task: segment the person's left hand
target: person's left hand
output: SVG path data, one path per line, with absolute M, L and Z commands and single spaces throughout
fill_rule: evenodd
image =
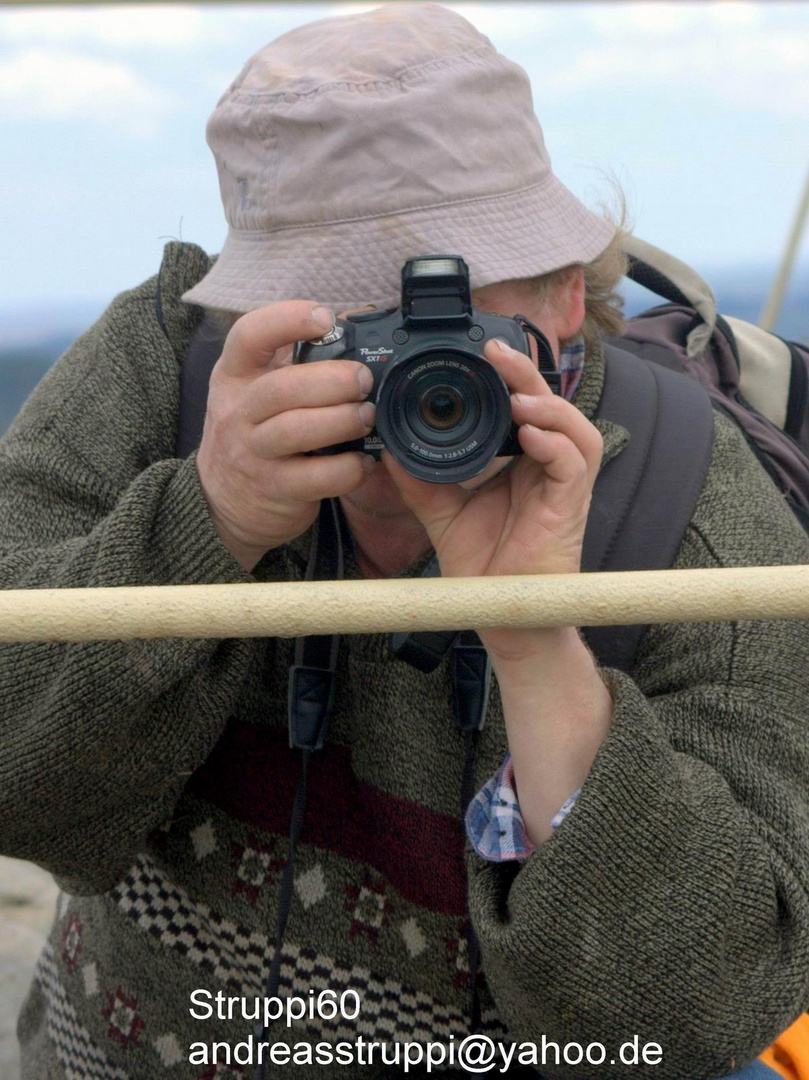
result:
M 573 573 L 580 571 L 582 544 L 592 490 L 601 461 L 602 439 L 599 432 L 575 406 L 553 393 L 529 357 L 494 340 L 486 343 L 485 356 L 500 373 L 510 391 L 513 419 L 519 426 L 519 441 L 524 453 L 511 468 L 472 491 L 458 485 L 425 483 L 412 477 L 385 451 L 384 463 L 409 507 L 424 525 L 439 559 L 442 576 L 482 576 L 532 574 Z

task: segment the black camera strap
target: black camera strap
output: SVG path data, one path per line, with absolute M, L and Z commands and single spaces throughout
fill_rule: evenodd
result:
M 491 664 L 486 650 L 475 631 L 463 631 L 452 648 L 450 658 L 454 720 L 465 739 L 465 753 L 460 798 L 460 808 L 463 823 L 476 790 L 474 771 L 479 735 L 485 723 L 491 680 Z M 480 961 L 479 947 L 468 906 L 467 898 L 466 932 L 470 981 L 470 1033 L 477 1033 L 481 1027 L 481 1015 L 478 985 L 478 973 Z
M 525 333 L 533 337 L 537 347 L 537 356 L 538 370 L 555 394 L 559 394 L 561 389 L 561 374 L 557 367 L 553 351 L 547 338 L 538 327 L 525 316 L 521 314 L 515 314 L 514 319 L 521 327 Z
M 305 750 L 316 750 L 322 747 L 334 701 L 339 635 L 310 635 L 295 640 L 294 662 L 289 672 L 288 693 L 288 715 L 290 747 Z M 309 556 L 304 580 L 342 580 L 344 576 L 344 549 L 337 499 L 322 500 L 319 516 L 312 531 Z
M 301 770 L 291 816 L 288 856 L 280 886 L 274 951 L 267 978 L 265 993 L 267 998 L 278 996 L 282 948 L 292 900 L 295 856 L 305 817 L 309 763 L 313 752 L 322 747 L 334 707 L 337 663 L 339 650 L 340 635 L 311 635 L 295 639 L 294 662 L 289 671 L 288 690 L 288 718 L 290 746 L 301 751 Z M 338 501 L 322 500 L 319 514 L 312 531 L 309 555 L 304 580 L 342 580 L 344 576 L 344 550 Z M 254 1032 L 255 1041 L 259 1044 L 266 1038 L 267 1026 L 260 1020 Z M 265 1063 L 263 1057 L 255 1072 L 255 1080 L 265 1080 Z

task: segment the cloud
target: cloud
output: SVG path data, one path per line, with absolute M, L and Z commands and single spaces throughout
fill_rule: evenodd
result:
M 199 45 L 209 32 L 210 22 L 200 10 L 192 6 L 144 5 L 91 7 L 83 9 L 50 6 L 4 13 L 0 18 L 0 35 L 7 42 L 21 42 L 25 43 L 55 41 L 62 45 L 69 42 L 96 43 L 117 48 L 129 48 L 145 46 L 175 50 L 189 50 Z
M 155 50 L 184 54 L 225 48 L 245 42 L 249 52 L 261 44 L 303 23 L 340 12 L 340 4 L 302 5 L 287 2 L 264 4 L 178 4 L 136 3 L 118 6 L 108 3 L 83 7 L 56 5 L 0 12 L 0 41 L 31 47 L 55 42 L 62 46 L 73 44 L 93 46 L 100 55 L 114 51 Z M 360 4 L 347 6 L 368 11 L 378 4 Z
M 4 120 L 71 120 L 108 122 L 124 128 L 128 134 L 143 138 L 153 135 L 160 120 L 172 105 L 169 95 L 147 84 L 131 69 L 118 62 L 97 59 L 63 51 L 32 47 L 0 60 L 0 99 Z
M 707 106 L 717 104 L 784 120 L 809 120 L 809 17 L 801 5 L 752 5 L 739 3 L 677 4 L 628 3 L 621 8 L 608 5 L 578 9 L 583 32 L 578 42 L 572 34 L 564 53 L 543 47 L 541 64 L 532 58 L 529 73 L 542 92 L 574 96 L 630 90 L 642 94 L 656 93 L 670 106 L 676 100 L 692 102 L 697 94 Z
M 580 9 L 581 21 L 603 37 L 612 37 L 625 39 L 629 36 L 641 35 L 645 37 L 662 38 L 675 34 L 699 35 L 717 26 L 730 30 L 741 27 L 753 27 L 761 24 L 765 19 L 761 3 L 743 2 L 736 0 L 715 0 L 709 3 L 684 3 L 680 0 L 657 0 L 653 3 L 636 1 L 619 5 L 599 3 L 584 6 Z
M 491 38 L 500 51 L 506 50 L 512 42 L 525 40 L 526 36 L 542 34 L 552 28 L 554 20 L 553 5 L 542 3 L 495 3 L 483 4 L 475 2 L 460 2 L 446 5 L 473 24 L 480 32 Z
M 523 41 L 526 35 L 543 31 L 552 26 L 554 4 L 539 0 L 532 2 L 505 3 L 497 2 L 482 3 L 477 0 L 462 0 L 452 3 L 441 0 L 441 5 L 457 13 L 474 25 L 476 29 L 493 40 L 500 49 L 506 48 L 509 42 Z M 391 0 L 385 0 L 362 2 L 344 2 L 336 3 L 312 13 L 311 20 L 328 16 L 339 16 L 369 13 Z M 399 8 L 418 6 L 421 0 L 393 0 Z M 311 21 L 301 17 L 300 22 Z

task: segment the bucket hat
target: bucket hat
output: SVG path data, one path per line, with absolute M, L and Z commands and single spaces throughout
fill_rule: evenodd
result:
M 401 269 L 406 259 L 423 254 L 460 254 L 469 265 L 472 289 L 511 279 L 531 277 L 597 257 L 613 237 L 614 227 L 588 209 L 554 176 L 524 69 L 503 56 L 464 18 L 441 5 L 397 3 L 363 13 L 319 20 L 286 33 L 256 53 L 220 99 L 207 124 L 207 140 L 216 160 L 228 231 L 221 253 L 209 273 L 182 298 L 188 302 L 242 313 L 281 299 L 310 298 L 340 310 L 372 302 L 390 307 L 400 304 Z

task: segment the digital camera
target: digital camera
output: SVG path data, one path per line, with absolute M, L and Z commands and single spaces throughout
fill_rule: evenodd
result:
M 509 391 L 497 370 L 482 354 L 487 340 L 496 336 L 530 357 L 529 333 L 536 340 L 539 369 L 555 393 L 559 391 L 559 377 L 547 338 L 523 316 L 510 317 L 479 311 L 472 307 L 468 266 L 459 255 L 427 255 L 407 260 L 402 270 L 402 308 L 352 314 L 336 323 L 331 333 L 317 340 L 297 343 L 293 362 L 306 363 L 346 357 L 366 364 L 375 379 L 368 400 L 376 404 L 376 428 L 364 438 L 332 446 L 318 453 L 333 454 L 356 449 L 379 458 L 383 446 L 414 477 L 433 483 L 457 483 L 480 474 L 495 457 L 522 454 L 512 417 Z

